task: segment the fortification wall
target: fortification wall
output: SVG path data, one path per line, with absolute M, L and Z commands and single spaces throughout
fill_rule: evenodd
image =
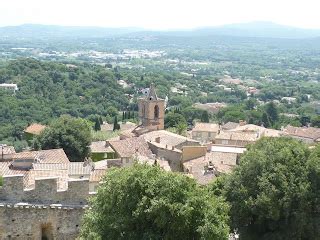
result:
M 78 236 L 81 225 L 81 220 L 84 213 L 85 209 L 81 207 L 53 207 L 42 205 L 6 205 L 0 204 L 0 239 L 33 240 L 50 239 L 66 239 L 64 240 L 74 239 Z
M 0 188 L 0 202 L 9 202 L 13 203 L 22 202 L 27 202 L 43 204 L 59 204 L 59 203 L 67 205 L 80 205 L 87 204 L 87 199 L 89 195 L 89 179 L 72 179 L 68 180 L 68 188 L 64 190 L 57 190 L 57 177 L 43 178 L 35 178 L 35 187 L 32 189 L 24 189 L 24 179 L 23 175 L 14 175 L 12 176 L 4 176 L 4 183 L 2 188 Z
M 43 178 L 35 179 L 35 187 L 32 189 L 24 189 L 23 180 L 23 175 L 17 175 L 13 176 L 4 176 L 4 183 L 0 190 L 0 239 L 54 239 L 75 239 L 79 233 L 81 225 L 81 219 L 87 206 L 89 194 L 89 179 L 84 179 L 68 180 L 68 188 L 63 190 L 57 189 L 57 178 Z

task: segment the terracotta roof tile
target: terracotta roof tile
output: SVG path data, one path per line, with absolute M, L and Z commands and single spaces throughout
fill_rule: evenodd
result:
M 146 141 L 143 137 L 136 137 L 132 138 L 129 138 L 121 140 L 115 141 L 108 141 L 110 145 L 117 153 L 121 157 L 131 157 L 137 152 L 141 155 L 146 156 L 150 156 L 152 153 Z
M 95 169 L 91 174 L 89 180 L 91 182 L 100 182 L 105 174 L 106 174 L 107 169 Z
M 227 131 L 221 131 L 220 134 L 217 135 L 215 139 L 218 140 L 223 139 L 221 140 L 226 140 L 243 141 L 248 141 L 253 142 L 257 140 L 258 140 L 259 135 L 257 133 L 253 132 L 245 132 Z
M 308 138 L 312 139 L 315 141 L 320 138 L 320 128 L 308 127 L 295 127 L 288 125 L 283 131 L 285 135 L 298 136 L 296 137 Z
M 233 129 L 239 126 L 239 123 L 233 122 L 227 122 L 226 124 L 222 125 L 222 129 L 224 130 L 228 130 Z
M 0 154 L 9 155 L 7 154 L 12 154 L 16 153 L 14 148 L 15 147 L 11 146 L 0 144 Z
M 194 129 L 193 127 L 192 131 L 199 131 L 214 132 L 218 132 L 220 128 L 221 127 L 217 124 L 213 123 L 202 123 L 198 122 L 200 123 L 196 123 Z
M 30 151 L 17 153 L 13 154 L 13 160 L 18 159 L 34 159 L 39 163 L 68 163 L 70 162 L 63 149 L 50 149 L 50 150 Z
M 40 134 L 46 127 L 47 126 L 36 123 L 34 123 L 32 124 L 25 129 L 24 132 L 29 133 L 35 135 L 40 135 Z
M 109 146 L 108 145 L 106 141 L 95 141 L 97 142 L 92 142 L 90 146 L 91 152 L 94 153 L 103 153 L 114 152 L 113 149 Z
M 237 154 L 233 153 L 214 152 L 210 152 L 203 156 L 195 159 L 189 160 L 183 163 L 184 168 L 188 170 L 188 173 L 192 175 L 198 183 L 203 184 L 207 184 L 220 173 L 228 173 L 232 171 L 236 164 Z M 217 172 L 205 170 L 209 165 L 209 161 L 213 165 Z
M 199 143 L 198 141 L 191 139 L 168 131 L 162 130 L 158 130 L 160 131 L 154 131 L 146 133 L 142 135 L 146 141 L 150 141 L 155 142 L 157 138 L 160 138 L 160 144 L 166 146 L 164 145 L 170 146 L 174 146 L 174 147 L 182 143 L 187 142 L 192 142 L 196 144 L 194 145 L 198 145 Z

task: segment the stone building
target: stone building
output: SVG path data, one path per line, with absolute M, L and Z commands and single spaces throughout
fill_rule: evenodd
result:
M 158 98 L 153 84 L 151 84 L 150 89 L 147 96 L 144 98 L 139 99 L 138 103 L 139 113 L 139 117 L 141 121 L 140 129 L 137 129 L 137 131 L 145 132 L 155 130 L 160 130 L 164 129 L 164 124 L 165 104 L 165 100 L 163 99 Z
M 201 142 L 202 143 L 208 143 L 212 142 L 219 133 L 220 132 L 220 128 L 219 124 L 211 123 L 206 123 L 198 122 L 192 130 L 192 139 L 194 139 Z
M 320 141 L 320 130 L 319 128 L 311 127 L 295 127 L 288 125 L 286 128 L 282 129 L 282 135 L 294 138 L 304 142 L 304 143 L 311 144 L 319 143 Z
M 88 205 L 87 200 L 89 196 L 89 179 L 73 179 L 68 181 L 67 188 L 61 189 L 57 187 L 57 178 L 53 177 L 49 178 L 41 178 L 35 179 L 35 185 L 33 188 L 25 189 L 24 184 L 24 175 L 13 175 L 11 176 L 4 176 L 4 183 L 0 190 L 0 239 L 22 239 L 26 240 L 30 239 L 45 239 L 49 240 L 56 239 L 75 239 L 79 233 L 81 225 L 81 219 L 84 212 Z

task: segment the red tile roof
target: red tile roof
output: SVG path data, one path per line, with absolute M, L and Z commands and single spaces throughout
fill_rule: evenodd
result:
M 152 153 L 146 141 L 143 137 L 135 137 L 133 138 L 129 138 L 121 140 L 115 141 L 109 141 L 110 146 L 111 146 L 121 158 L 124 157 L 131 157 L 135 154 L 137 153 L 144 156 L 150 156 Z
M 46 127 L 47 126 L 43 125 L 37 123 L 33 123 L 24 130 L 25 133 L 29 133 L 35 135 L 40 135 L 40 134 Z
M 63 149 L 50 149 L 50 150 L 30 151 L 17 153 L 13 154 L 13 160 L 18 159 L 35 159 L 37 163 L 68 163 L 70 162 Z
M 285 135 L 289 135 L 294 136 L 305 138 L 313 139 L 315 141 L 319 139 L 320 137 L 320 128 L 310 127 L 295 127 L 288 125 L 283 131 Z

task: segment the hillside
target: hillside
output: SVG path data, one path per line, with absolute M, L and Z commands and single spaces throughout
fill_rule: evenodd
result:
M 320 29 L 307 29 L 299 28 L 277 24 L 270 22 L 251 22 L 247 23 L 231 24 L 212 27 L 201 27 L 194 29 L 164 31 L 152 30 L 148 30 L 140 28 L 116 28 L 94 27 L 70 26 L 41 25 L 37 24 L 26 24 L 18 26 L 9 26 L 0 28 L 0 34 L 1 38 L 8 39 L 12 38 L 17 39 L 35 39 L 74 38 L 100 38 L 120 36 L 162 35 L 171 36 L 183 36 L 187 37 L 198 36 L 222 36 L 245 37 L 274 38 L 290 38 L 295 39 L 320 37 Z

